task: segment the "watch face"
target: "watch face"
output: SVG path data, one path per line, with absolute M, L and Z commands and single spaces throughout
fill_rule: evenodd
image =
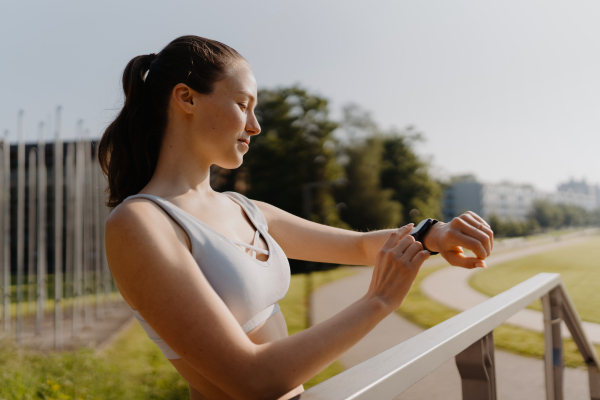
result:
M 425 225 L 429 220 L 430 219 L 427 219 L 423 220 L 415 227 L 413 229 L 410 233 L 410 235 L 415 236 Z

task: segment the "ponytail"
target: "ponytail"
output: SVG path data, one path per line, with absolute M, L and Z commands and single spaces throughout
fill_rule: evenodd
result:
M 156 168 L 162 140 L 168 121 L 168 107 L 173 87 L 179 83 L 184 83 L 199 93 L 211 94 L 215 82 L 225 77 L 227 66 L 235 61 L 244 59 L 235 50 L 219 42 L 194 36 L 183 36 L 173 41 L 158 54 L 141 55 L 133 58 L 127 65 L 123 73 L 122 83 L 125 95 L 124 106 L 116 118 L 106 129 L 99 144 L 98 157 L 102 169 L 108 180 L 108 207 L 115 207 L 128 197 L 141 191 L 150 180 Z

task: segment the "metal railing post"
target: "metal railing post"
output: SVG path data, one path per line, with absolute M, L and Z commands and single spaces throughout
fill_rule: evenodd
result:
M 455 360 L 461 379 L 463 400 L 497 400 L 497 395 L 495 369 L 494 344 L 493 332 L 491 332 L 480 339 L 455 356 Z
M 562 283 L 559 287 L 561 292 L 562 317 L 570 332 L 574 341 L 583 357 L 588 369 L 590 396 L 591 400 L 600 400 L 600 361 L 591 342 L 587 339 L 582 327 L 581 321 L 577 313 L 577 311 Z
M 563 371 L 564 367 L 563 356 L 563 344 L 561 335 L 562 309 L 560 289 L 556 288 L 542 296 L 542 300 L 544 319 L 544 331 L 545 351 L 544 362 L 545 368 L 546 398 L 549 400 L 563 400 Z

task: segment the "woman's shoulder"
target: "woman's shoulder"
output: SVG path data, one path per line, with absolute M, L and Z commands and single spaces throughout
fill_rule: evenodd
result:
M 153 214 L 159 214 L 159 209 L 152 201 L 142 198 L 134 198 L 127 200 L 127 199 L 114 208 L 110 213 L 106 221 L 107 226 L 118 226 L 132 224 L 130 223 L 142 222 L 153 216 Z
M 222 193 L 232 198 L 244 207 L 245 209 L 257 223 L 264 225 L 265 229 L 269 227 L 265 216 L 263 210 L 263 204 L 267 204 L 260 201 L 250 199 L 244 195 L 236 192 L 224 192 Z
M 139 197 L 127 200 L 123 202 L 113 209 L 106 220 L 106 236 L 122 236 L 126 235 L 137 236 L 141 235 L 145 236 L 149 234 L 161 236 L 167 235 L 178 236 L 173 234 L 173 229 L 169 229 L 173 224 L 170 218 L 161 210 L 159 205 L 148 199 Z

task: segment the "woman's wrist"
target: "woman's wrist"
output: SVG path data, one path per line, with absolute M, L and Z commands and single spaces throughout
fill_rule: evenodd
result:
M 388 302 L 384 297 L 378 294 L 368 293 L 360 300 L 369 308 L 370 315 L 374 315 L 378 316 L 382 319 L 386 317 L 398 308 L 393 305 Z
M 422 245 L 428 250 L 432 252 L 439 252 L 441 247 L 440 245 L 442 233 L 443 234 L 445 223 L 440 221 L 433 225 L 425 235 Z

